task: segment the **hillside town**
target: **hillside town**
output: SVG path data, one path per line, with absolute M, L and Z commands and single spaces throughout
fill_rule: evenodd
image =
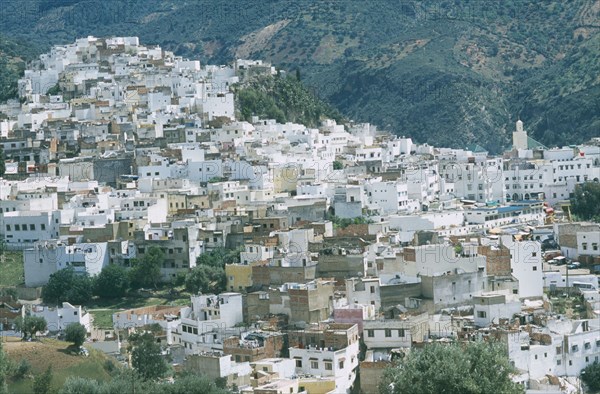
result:
M 227 66 L 206 65 L 139 42 L 137 37 L 96 38 L 91 36 L 53 49 L 29 65 L 18 85 L 19 100 L 0 104 L 0 142 L 5 158 L 5 174 L 0 180 L 0 236 L 3 250 L 23 254 L 24 280 L 17 299 L 0 298 L 0 322 L 7 331 L 18 316 L 41 316 L 47 321 L 47 335 L 61 334 L 71 322 L 86 326 L 89 344 L 127 363 L 127 337 L 150 327 L 174 369 L 199 371 L 243 394 L 302 393 L 376 393 L 385 369 L 411 352 L 437 342 L 499 340 L 516 372 L 511 378 L 529 390 L 563 390 L 576 384 L 582 370 L 600 358 L 600 224 L 574 219 L 569 201 L 578 185 L 600 181 L 600 137 L 581 145 L 549 148 L 528 136 L 526 124 L 518 120 L 512 132 L 512 148 L 495 157 L 476 144 L 454 149 L 425 145 L 365 123 L 323 120 L 318 128 L 261 118 L 241 119 L 234 89 L 257 77 L 285 78 L 285 73 L 262 61 L 238 60 Z M 228 256 L 221 281 L 206 285 L 220 292 L 197 292 L 175 302 L 120 308 L 112 313 L 112 327 L 101 326 L 85 305 L 43 303 L 40 290 L 54 274 L 66 268 L 93 278 L 113 264 L 132 270 L 139 260 L 150 260 L 157 249 L 161 254 L 159 283 L 135 291 L 152 295 L 155 287 L 173 287 L 201 264 L 202 256 Z

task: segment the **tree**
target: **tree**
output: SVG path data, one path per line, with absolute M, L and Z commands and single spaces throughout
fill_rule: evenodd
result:
M 61 90 L 59 85 L 58 83 L 56 84 L 47 90 L 46 94 L 49 95 L 57 95 L 61 93 Z
M 118 298 L 125 296 L 129 288 L 130 284 L 129 278 L 125 269 L 125 268 L 115 264 L 111 264 L 102 269 L 101 273 L 96 277 L 94 285 L 94 293 L 101 298 L 109 299 Z
M 33 392 L 36 394 L 46 394 L 50 393 L 51 387 L 51 383 L 53 376 L 52 372 L 52 368 L 50 365 L 43 374 L 38 375 L 34 378 L 33 387 Z
M 185 282 L 186 290 L 195 294 L 199 292 L 206 293 L 211 293 L 218 294 L 226 289 L 226 276 L 224 268 L 207 265 L 197 265 L 187 274 Z
M 78 323 L 72 323 L 67 326 L 65 333 L 65 340 L 74 344 L 79 349 L 85 341 L 87 335 L 87 331 L 85 327 Z
M 37 332 L 42 332 L 46 330 L 47 324 L 46 320 L 42 317 L 32 316 L 25 316 L 24 318 L 20 317 L 15 320 L 15 326 L 17 331 L 21 332 L 23 336 L 23 340 L 30 338 L 34 339 Z
M 511 380 L 510 375 L 513 371 L 508 359 L 505 355 L 501 345 L 494 343 L 477 342 L 464 344 L 430 344 L 423 349 L 411 352 L 407 359 L 400 362 L 385 373 L 379 389 L 380 394 L 398 394 L 402 393 L 427 394 L 447 393 L 478 394 L 494 393 L 503 394 L 524 393 L 523 388 Z
M 129 273 L 129 277 L 131 282 L 132 287 L 139 288 L 152 286 L 155 287 L 161 275 L 161 269 L 165 256 L 164 252 L 158 246 L 152 246 L 142 258 L 143 259 L 133 261 L 133 267 Z
M 334 161 L 333 164 L 333 170 L 342 170 L 344 167 L 342 162 L 338 161 Z
M 589 365 L 581 371 L 581 378 L 584 384 L 593 392 L 600 392 L 600 364 L 596 361 Z
M 213 250 L 209 252 L 203 253 L 197 258 L 196 263 L 198 265 L 202 265 L 216 267 L 220 267 L 224 268 L 228 264 L 232 264 L 239 263 L 239 250 L 229 250 L 221 247 Z
M 6 160 L 2 146 L 0 146 L 0 177 L 2 177 L 5 173 L 6 170 L 5 161 Z
M 85 274 L 79 274 L 75 272 L 73 268 L 67 268 L 56 272 L 50 276 L 48 283 L 43 288 L 42 293 L 42 297 L 45 303 L 50 304 L 60 304 L 65 301 L 76 305 L 88 304 L 92 297 L 93 283 L 90 277 Z
M 168 366 L 161 354 L 161 347 L 156 341 L 154 336 L 150 333 L 135 333 L 130 336 L 129 340 L 131 351 L 132 366 L 140 375 L 144 380 L 153 380 L 164 377 L 168 371 Z
M 574 192 L 574 196 L 571 199 L 571 212 L 579 218 L 586 220 L 592 220 L 600 222 L 600 183 L 595 181 L 576 185 Z

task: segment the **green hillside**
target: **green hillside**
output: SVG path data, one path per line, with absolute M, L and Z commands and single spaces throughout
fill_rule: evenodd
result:
M 369 121 L 398 134 L 411 136 L 418 141 L 462 147 L 471 142 L 477 142 L 495 152 L 507 146 L 516 119 L 520 117 L 533 137 L 548 145 L 581 142 L 600 134 L 599 88 L 600 80 L 600 3 L 596 0 L 555 1 L 507 0 L 492 2 L 458 0 L 438 1 L 351 0 L 334 1 L 285 0 L 229 2 L 224 0 L 179 1 L 137 0 L 125 2 L 98 2 L 87 0 L 28 0 L 25 7 L 16 2 L 6 9 L 0 32 L 8 36 L 35 43 L 46 50 L 51 44 L 71 42 L 74 38 L 89 35 L 137 35 L 144 43 L 161 45 L 185 56 L 198 56 L 205 62 L 225 63 L 235 58 L 262 58 L 290 71 L 300 68 L 303 81 L 346 116 L 357 121 Z

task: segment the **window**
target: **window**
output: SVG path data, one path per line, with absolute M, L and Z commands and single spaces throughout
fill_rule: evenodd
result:
M 584 345 L 584 349 L 586 349 L 586 350 L 591 348 L 591 344 L 588 342 L 587 341 Z
M 477 313 L 477 317 L 480 318 L 486 318 L 486 312 L 484 311 L 478 311 Z
M 339 368 L 342 369 L 344 368 L 344 360 L 340 360 L 338 364 Z
M 560 366 L 561 364 L 561 360 L 557 360 L 556 364 L 558 365 L 556 366 Z
M 398 329 L 398 337 L 405 337 L 405 330 L 403 329 Z
M 325 370 L 327 370 L 331 371 L 332 369 L 332 364 L 333 366 L 332 362 L 328 361 L 325 361 Z
M 29 226 L 31 231 L 35 231 L 35 224 L 30 224 L 30 226 Z
M 537 271 L 537 266 L 533 266 L 533 271 Z
M 302 360 L 300 359 L 295 359 L 296 366 L 297 368 L 301 368 L 302 366 Z
M 573 345 L 571 348 L 572 352 L 577 352 L 578 350 L 578 345 Z
M 370 288 L 370 292 L 371 294 L 375 293 L 375 286 L 371 286 Z
M 319 368 L 319 364 L 318 361 L 311 361 L 311 369 L 317 369 Z
M 391 329 L 385 329 L 385 337 L 391 337 Z
M 370 329 L 368 330 L 367 331 L 367 336 L 371 338 L 374 337 L 374 330 Z

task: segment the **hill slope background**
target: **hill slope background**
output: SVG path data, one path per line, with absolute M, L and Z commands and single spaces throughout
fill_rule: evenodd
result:
M 81 36 L 137 35 L 145 44 L 158 44 L 181 55 L 200 58 L 207 63 L 224 63 L 236 58 L 261 58 L 290 71 L 299 69 L 304 83 L 320 97 L 355 121 L 369 121 L 398 134 L 411 136 L 420 142 L 459 147 L 474 141 L 496 153 L 509 144 L 515 121 L 521 117 L 531 135 L 548 145 L 582 142 L 600 134 L 600 0 L 547 1 L 521 0 L 485 1 L 431 1 L 359 0 L 331 1 L 286 0 L 232 2 L 223 0 L 177 1 L 137 0 L 130 1 L 48 0 L 2 1 L 0 33 L 12 40 L 26 42 L 44 50 L 57 43 L 68 43 Z

